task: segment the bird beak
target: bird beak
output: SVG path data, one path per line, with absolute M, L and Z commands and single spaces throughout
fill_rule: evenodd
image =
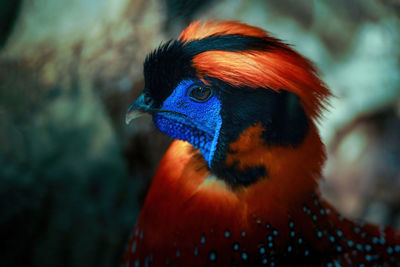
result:
M 143 93 L 142 93 L 134 103 L 129 107 L 125 117 L 125 122 L 127 125 L 133 120 L 141 116 L 151 109 L 153 103 L 152 99 L 147 96 Z

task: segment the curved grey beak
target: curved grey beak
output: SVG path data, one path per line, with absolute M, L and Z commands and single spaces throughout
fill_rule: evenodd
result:
M 125 121 L 126 125 L 129 125 L 130 122 L 135 119 L 143 115 L 145 113 L 140 111 L 130 110 L 132 111 L 127 112 L 125 117 Z
M 150 111 L 152 107 L 153 101 L 150 97 L 142 93 L 133 104 L 129 107 L 125 117 L 125 122 L 127 125 L 133 120 L 141 116 L 146 112 Z

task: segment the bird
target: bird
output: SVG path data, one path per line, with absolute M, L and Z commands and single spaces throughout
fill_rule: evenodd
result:
M 335 208 L 322 198 L 318 185 L 322 175 L 321 171 L 326 158 L 325 148 L 318 131 L 318 124 L 332 94 L 321 79 L 313 63 L 292 48 L 263 29 L 235 21 L 195 21 L 185 28 L 177 39 L 166 42 L 149 54 L 144 61 L 144 91 L 129 108 L 125 118 L 127 123 L 145 113 L 150 114 L 156 128 L 174 139 L 161 161 L 153 179 L 123 257 L 122 266 L 336 266 L 400 266 L 400 231 L 393 228 L 378 226 L 359 220 L 351 220 L 338 213 Z

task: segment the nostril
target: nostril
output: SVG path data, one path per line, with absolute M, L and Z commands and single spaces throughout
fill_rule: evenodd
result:
M 147 106 L 151 106 L 153 104 L 153 100 L 150 96 L 146 95 L 144 95 L 144 104 Z

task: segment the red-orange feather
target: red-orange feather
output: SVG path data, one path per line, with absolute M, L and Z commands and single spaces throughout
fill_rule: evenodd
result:
M 220 79 L 235 86 L 263 87 L 267 90 L 288 90 L 298 95 L 309 118 L 310 126 L 306 136 L 300 145 L 293 147 L 266 144 L 261 137 L 262 132 L 267 130 L 261 124 L 253 125 L 240 134 L 237 140 L 230 144 L 225 161 L 227 165 L 237 163 L 238 170 L 251 166 L 265 166 L 268 171 L 268 177 L 246 187 L 233 188 L 209 172 L 206 163 L 190 144 L 182 141 L 174 141 L 161 162 L 148 193 L 124 258 L 123 266 L 158 266 L 167 264 L 183 266 L 200 265 L 231 266 L 278 265 L 337 266 L 374 265 L 400 265 L 400 232 L 389 228 L 379 228 L 370 224 L 356 223 L 339 216 L 330 205 L 320 199 L 317 184 L 326 155 L 315 124 L 330 93 L 316 75 L 311 63 L 287 46 L 268 36 L 266 32 L 258 28 L 234 22 L 213 22 L 203 23 L 195 22 L 184 30 L 179 39 L 184 42 L 215 35 L 238 34 L 265 38 L 276 43 L 279 48 L 264 52 L 246 52 L 208 51 L 195 56 L 193 64 L 201 80 L 206 76 Z

